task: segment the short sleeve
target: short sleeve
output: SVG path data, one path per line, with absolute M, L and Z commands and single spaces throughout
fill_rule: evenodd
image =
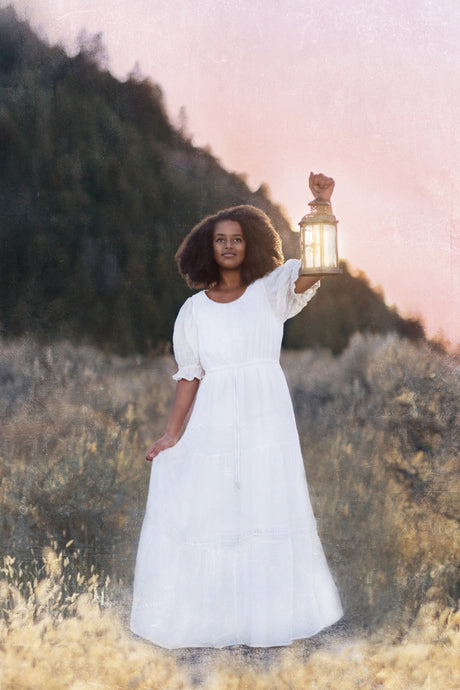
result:
M 175 381 L 182 379 L 192 380 L 196 378 L 201 380 L 204 376 L 204 372 L 201 366 L 199 358 L 197 327 L 194 318 L 192 297 L 186 300 L 179 312 L 175 322 L 173 334 L 173 346 L 174 354 L 178 368 L 178 372 L 172 376 Z
M 295 283 L 299 275 L 299 271 L 301 264 L 300 260 L 296 259 L 289 259 L 282 265 L 278 267 L 268 274 L 263 279 L 268 299 L 275 313 L 283 322 L 299 313 L 313 297 L 320 285 L 319 279 L 311 288 L 302 293 L 294 293 Z

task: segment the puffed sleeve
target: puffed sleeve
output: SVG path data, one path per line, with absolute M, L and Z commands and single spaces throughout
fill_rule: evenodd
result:
M 299 259 L 289 259 L 283 265 L 279 266 L 263 278 L 268 299 L 275 313 L 283 322 L 292 317 L 302 310 L 315 294 L 320 285 L 319 279 L 311 288 L 302 293 L 295 293 L 294 290 L 296 281 L 299 276 L 299 271 L 301 263 Z
M 204 376 L 204 372 L 201 366 L 199 358 L 197 328 L 194 318 L 192 298 L 190 298 L 185 301 L 178 314 L 175 322 L 173 334 L 173 346 L 174 354 L 178 368 L 178 372 L 172 376 L 174 380 L 186 379 L 190 381 L 196 378 L 201 380 Z

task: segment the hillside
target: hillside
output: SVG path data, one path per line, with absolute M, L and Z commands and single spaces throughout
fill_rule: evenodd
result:
M 0 329 L 7 338 L 30 332 L 48 340 L 61 336 L 88 342 L 120 354 L 167 349 L 175 315 L 189 291 L 176 272 L 172 256 L 184 235 L 202 217 L 224 207 L 247 202 L 267 211 L 282 238 L 286 257 L 296 255 L 298 241 L 279 207 L 269 200 L 265 184 L 251 192 L 242 176 L 227 172 L 209 151 L 195 147 L 167 118 L 160 87 L 133 74 L 122 83 L 103 68 L 100 58 L 103 51 L 99 38 L 87 39 L 75 57 L 69 57 L 62 48 L 47 46 L 25 23 L 18 20 L 12 8 L 0 10 L 0 243 Z M 394 332 L 415 340 L 425 338 L 422 326 L 416 321 L 407 321 L 385 305 L 383 297 L 372 289 L 363 277 L 353 277 L 344 263 L 344 276 L 327 279 L 313 305 L 288 326 L 285 341 L 286 347 L 328 347 L 335 353 L 342 351 L 355 331 Z

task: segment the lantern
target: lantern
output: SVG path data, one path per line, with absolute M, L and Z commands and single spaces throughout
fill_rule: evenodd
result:
M 325 201 L 319 196 L 310 202 L 311 212 L 303 217 L 299 224 L 300 228 L 301 256 L 301 266 L 300 275 L 326 275 L 343 273 L 338 266 L 337 233 L 337 221 L 332 212 L 332 207 L 330 201 Z

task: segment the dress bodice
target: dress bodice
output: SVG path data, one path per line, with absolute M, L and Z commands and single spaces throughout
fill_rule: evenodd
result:
M 177 318 L 174 331 L 174 351 L 179 370 L 173 378 L 202 378 L 205 373 L 220 368 L 262 361 L 278 361 L 280 353 L 284 321 L 299 312 L 314 295 L 319 283 L 303 293 L 294 293 L 294 285 L 298 276 L 300 261 L 291 259 L 268 274 L 250 284 L 240 298 L 228 303 L 219 303 L 209 299 L 204 290 L 194 295 L 185 302 Z

